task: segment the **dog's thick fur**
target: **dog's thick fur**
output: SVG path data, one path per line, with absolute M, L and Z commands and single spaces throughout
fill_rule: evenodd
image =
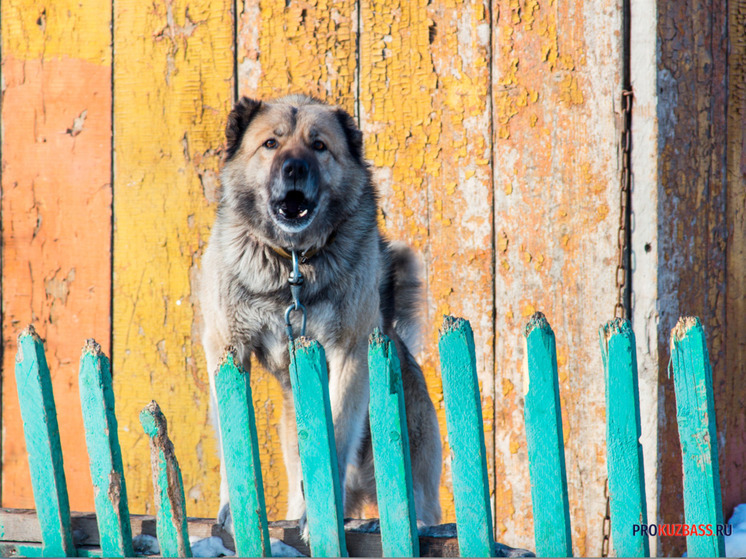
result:
M 376 500 L 367 412 L 369 396 L 367 354 L 368 336 L 376 326 L 394 340 L 402 367 L 417 519 L 428 526 L 440 520 L 439 487 L 442 460 L 437 418 L 421 371 L 402 337 L 414 329 L 420 288 L 415 257 L 408 248 L 384 241 L 377 226 L 377 193 L 363 157 L 362 134 L 346 111 L 303 96 L 290 96 L 268 103 L 241 98 L 230 114 L 226 130 L 226 155 L 221 177 L 221 199 L 208 248 L 203 259 L 200 298 L 204 326 L 203 340 L 214 401 L 214 373 L 225 346 L 236 346 L 244 368 L 249 369 L 251 353 L 281 382 L 284 398 L 280 434 L 289 483 L 288 519 L 304 518 L 305 510 L 292 395 L 288 369 L 289 358 L 283 311 L 292 303 L 288 280 L 292 263 L 282 251 L 296 250 L 311 255 L 299 268 L 306 279 L 300 297 L 308 312 L 307 335 L 324 345 L 328 362 L 329 387 L 340 476 L 345 492 L 345 516 L 355 516 L 364 503 Z M 227 484 L 222 470 L 220 520 L 230 525 Z M 294 332 L 299 332 L 298 312 L 293 314 Z

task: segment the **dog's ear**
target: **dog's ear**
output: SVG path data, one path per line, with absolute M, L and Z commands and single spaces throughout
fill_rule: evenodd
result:
M 343 109 L 337 109 L 335 113 L 337 119 L 345 135 L 350 153 L 357 162 L 362 163 L 363 159 L 363 137 L 362 133 L 358 128 L 354 119 Z
M 245 97 L 242 97 L 236 104 L 229 115 L 226 127 L 226 142 L 225 161 L 229 160 L 233 157 L 240 147 L 243 136 L 251 122 L 258 114 L 262 107 L 262 102 Z

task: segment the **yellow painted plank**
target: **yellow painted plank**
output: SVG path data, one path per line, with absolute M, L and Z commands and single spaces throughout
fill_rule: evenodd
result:
M 217 176 L 225 122 L 232 100 L 233 48 L 232 2 L 225 0 L 168 0 L 149 3 L 124 0 L 115 3 L 114 24 L 114 127 L 115 149 L 114 184 L 115 234 L 114 238 L 113 375 L 130 504 L 133 513 L 154 512 L 147 441 L 138 425 L 138 411 L 152 399 L 157 399 L 169 421 L 169 431 L 181 463 L 188 514 L 195 516 L 213 516 L 218 512 L 219 464 L 214 431 L 208 420 L 209 390 L 197 319 L 195 275 L 216 206 Z
M 493 5 L 492 97 L 494 130 L 494 203 L 496 254 L 495 292 L 496 302 L 496 383 L 499 393 L 495 416 L 497 538 L 521 547 L 533 547 L 533 520 L 526 514 L 531 505 L 523 415 L 522 351 L 518 343 L 520 332 L 534 311 L 543 311 L 555 330 L 574 550 L 578 555 L 600 555 L 604 508 L 605 450 L 605 411 L 602 366 L 593 324 L 612 318 L 616 299 L 614 267 L 617 256 L 617 229 L 619 217 L 618 113 L 621 94 L 620 13 L 614 1 L 498 0 Z
M 375 177 L 382 194 L 383 222 L 389 237 L 407 241 L 421 254 L 426 285 L 426 303 L 424 311 L 423 350 L 418 357 L 434 400 L 445 442 L 445 418 L 437 355 L 438 328 L 445 313 L 469 318 L 474 329 L 478 371 L 482 393 L 488 455 L 493 455 L 493 343 L 492 220 L 490 207 L 492 198 L 489 93 L 490 26 L 488 4 L 481 1 L 418 1 L 374 0 L 361 2 L 360 73 L 360 121 L 366 137 L 366 154 L 376 166 Z M 445 522 L 455 520 L 447 460 L 444 471 L 441 501 Z M 448 446 L 444 445 L 444 458 L 448 457 Z
M 238 42 L 237 55 L 239 94 L 262 99 L 272 98 L 291 93 L 304 93 L 313 95 L 328 102 L 341 105 L 353 114 L 355 106 L 355 58 L 357 15 L 355 1 L 318 0 L 314 1 L 278 0 L 266 1 L 248 0 L 243 3 L 238 19 Z M 279 385 L 272 376 L 253 363 L 251 379 L 264 480 L 267 515 L 270 520 L 285 518 L 287 503 L 287 482 L 279 436 L 279 420 L 282 409 L 282 395 Z
M 17 334 L 31 322 L 44 340 L 59 414 L 60 435 L 72 510 L 93 510 L 93 494 L 87 462 L 80 454 L 85 445 L 77 378 L 79 353 L 87 336 L 98 338 L 108 353 L 110 332 L 111 134 L 111 3 L 94 0 L 9 0 L 1 2 L 2 42 L 2 302 L 3 357 L 2 398 L 2 505 L 7 507 L 34 508 L 14 371 Z

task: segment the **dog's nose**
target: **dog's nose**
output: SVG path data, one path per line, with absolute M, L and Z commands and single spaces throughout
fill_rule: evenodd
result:
M 307 177 L 309 170 L 308 163 L 302 159 L 294 158 L 289 158 L 284 163 L 282 169 L 283 175 L 287 180 L 301 181 Z

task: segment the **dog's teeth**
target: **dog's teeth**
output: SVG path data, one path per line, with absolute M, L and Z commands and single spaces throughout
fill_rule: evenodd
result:
M 307 215 L 308 211 L 307 209 L 300 210 L 299 217 L 305 217 Z

